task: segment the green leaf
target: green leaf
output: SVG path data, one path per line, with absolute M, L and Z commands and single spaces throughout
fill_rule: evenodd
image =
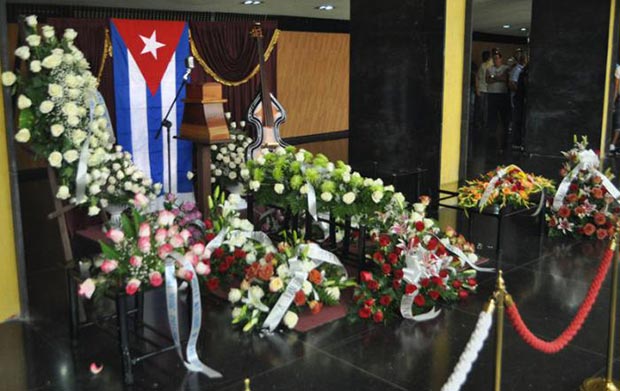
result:
M 25 128 L 32 129 L 33 126 L 35 121 L 33 111 L 29 108 L 30 109 L 21 110 L 19 114 L 19 118 L 18 123 L 19 128 Z
M 117 260 L 120 258 L 120 254 L 111 246 L 102 241 L 99 241 L 100 246 L 102 251 L 106 258 L 111 259 Z
M 124 232 L 126 236 L 130 239 L 132 239 L 136 237 L 136 233 L 137 227 L 134 227 L 131 220 L 129 218 L 126 214 L 122 214 L 121 219 L 121 225 Z

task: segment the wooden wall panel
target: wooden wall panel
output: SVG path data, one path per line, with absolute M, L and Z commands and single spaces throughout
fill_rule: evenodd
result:
M 334 140 L 319 142 L 310 143 L 297 145 L 298 148 L 303 148 L 315 154 L 318 153 L 322 153 L 327 156 L 330 160 L 334 162 L 338 160 L 341 160 L 348 163 L 348 139 L 342 139 L 340 140 Z
M 277 75 L 278 99 L 283 105 L 287 112 L 288 119 L 281 129 L 283 137 L 297 136 L 345 130 L 349 129 L 349 34 L 298 32 L 282 31 L 277 45 L 278 55 Z

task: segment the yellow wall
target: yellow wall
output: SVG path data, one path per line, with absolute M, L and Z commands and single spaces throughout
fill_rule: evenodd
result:
M 461 127 L 462 107 L 465 30 L 466 4 L 465 0 L 446 0 L 445 45 L 444 52 L 451 54 L 444 56 L 444 83 L 443 92 L 441 165 L 440 186 L 443 187 L 447 184 L 458 181 L 459 177 L 459 166 L 461 142 Z
M 2 91 L 0 88 L 0 217 L 0 260 L 0 287 L 2 287 L 0 295 L 0 321 L 19 315 L 20 309 L 16 257 L 14 242 L 10 186 L 8 158 L 6 138 L 6 131 Z

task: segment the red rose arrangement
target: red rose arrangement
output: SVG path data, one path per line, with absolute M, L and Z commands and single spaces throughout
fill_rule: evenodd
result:
M 579 142 L 575 142 L 574 148 L 566 152 L 562 152 L 566 159 L 560 173 L 566 182 L 570 181 L 560 206 L 554 209 L 553 200 L 549 201 L 548 213 L 546 217 L 551 237 L 566 236 L 571 236 L 579 238 L 594 238 L 598 240 L 603 240 L 614 235 L 617 218 L 620 209 L 604 186 L 602 175 L 610 179 L 614 177 L 608 169 L 605 173 L 600 173 L 597 169 L 598 157 L 591 151 L 587 149 L 588 143 L 585 137 Z M 597 160 L 592 164 L 582 164 L 585 158 Z
M 387 232 L 373 235 L 373 241 L 376 245 L 376 250 L 370 257 L 371 269 L 360 272 L 360 281 L 354 295 L 354 312 L 357 317 L 376 323 L 381 323 L 389 319 L 401 317 L 401 301 L 405 295 L 413 295 L 413 307 L 410 312 L 415 316 L 426 313 L 440 302 L 453 302 L 467 298 L 477 288 L 476 271 L 467 266 L 477 261 L 473 245 L 469 243 L 449 226 L 444 233 L 437 226 L 435 221 L 424 217 L 425 208 L 428 202 L 414 204 L 413 212 L 400 215 Z M 467 259 L 465 262 L 450 252 L 449 249 L 458 248 Z M 405 278 L 406 272 L 417 275 L 416 279 Z

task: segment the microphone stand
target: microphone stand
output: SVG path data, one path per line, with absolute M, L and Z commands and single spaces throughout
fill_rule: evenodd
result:
M 160 136 L 163 128 L 166 128 L 167 142 L 167 165 L 168 187 L 168 194 L 172 193 L 171 166 L 171 135 L 170 133 L 173 123 L 168 119 L 170 115 L 172 110 L 176 103 L 183 89 L 187 84 L 189 75 L 192 69 L 188 67 L 187 73 L 183 76 L 183 80 L 176 93 L 175 97 L 170 106 L 164 118 L 161 123 L 160 127 L 155 137 L 157 140 Z

